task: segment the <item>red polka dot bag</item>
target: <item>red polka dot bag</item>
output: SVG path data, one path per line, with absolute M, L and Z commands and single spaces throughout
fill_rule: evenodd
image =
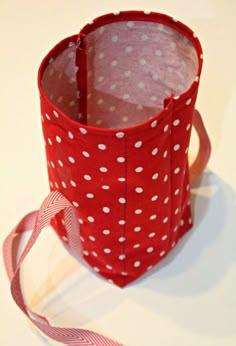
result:
M 195 106 L 203 58 L 201 46 L 194 32 L 177 20 L 166 15 L 151 12 L 127 11 L 101 16 L 84 27 L 79 33 L 63 40 L 50 51 L 41 64 L 38 77 L 41 105 L 42 123 L 51 192 L 39 210 L 26 216 L 6 239 L 4 246 L 4 256 L 13 296 L 17 304 L 39 329 L 53 339 L 68 345 L 122 345 L 97 333 L 82 329 L 58 328 L 50 325 L 47 319 L 31 311 L 25 304 L 19 280 L 21 263 L 46 225 L 51 224 L 62 242 L 85 261 L 97 273 L 107 280 L 120 287 L 124 287 L 141 276 L 162 260 L 175 247 L 179 240 L 192 226 L 190 203 L 190 184 L 200 176 L 206 165 L 210 154 L 210 143 L 200 115 Z M 29 229 L 34 230 L 19 260 L 15 265 L 12 254 L 15 236 Z M 200 141 L 198 156 L 190 168 L 188 161 L 188 150 L 192 125 L 196 128 Z

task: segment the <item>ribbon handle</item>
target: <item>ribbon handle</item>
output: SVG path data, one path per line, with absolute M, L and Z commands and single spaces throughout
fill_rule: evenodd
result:
M 42 204 L 40 209 L 25 216 L 8 236 L 4 242 L 3 247 L 3 254 L 5 265 L 11 285 L 11 293 L 16 303 L 19 307 L 31 321 L 42 332 L 49 337 L 57 341 L 65 344 L 69 346 L 81 345 L 102 346 L 123 346 L 119 343 L 90 330 L 71 328 L 63 328 L 51 326 L 46 318 L 33 312 L 25 303 L 20 282 L 20 273 L 21 265 L 27 255 L 45 226 L 49 225 L 51 218 L 64 209 L 65 227 L 67 232 L 68 242 L 73 251 L 80 255 L 81 251 L 81 247 L 78 230 L 79 226 L 75 210 L 73 206 L 62 194 L 57 191 L 52 191 Z M 17 263 L 14 251 L 14 241 L 16 236 L 33 228 L 33 231 Z
M 200 177 L 204 170 L 209 160 L 211 152 L 211 145 L 210 140 L 205 127 L 201 116 L 198 110 L 194 110 L 193 121 L 193 125 L 198 135 L 199 139 L 199 148 L 197 156 L 190 168 L 190 183 L 192 183 L 198 179 Z

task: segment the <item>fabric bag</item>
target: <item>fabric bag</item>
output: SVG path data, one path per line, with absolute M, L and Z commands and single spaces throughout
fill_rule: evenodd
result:
M 127 11 L 101 16 L 85 26 L 79 33 L 63 40 L 50 51 L 41 64 L 38 77 L 41 105 L 42 123 L 48 166 L 48 173 L 51 191 L 39 210 L 25 216 L 4 242 L 4 259 L 11 285 L 12 295 L 20 308 L 42 332 L 55 340 L 70 345 L 121 345 L 118 343 L 89 330 L 52 327 L 46 318 L 31 311 L 25 304 L 20 285 L 20 265 L 44 227 L 51 224 L 61 240 L 71 250 L 82 257 L 96 273 L 116 285 L 123 287 L 140 277 L 160 261 L 175 247 L 179 240 L 192 226 L 190 202 L 190 184 L 202 174 L 210 155 L 210 143 L 200 115 L 195 106 L 203 58 L 201 46 L 194 32 L 176 19 L 155 12 Z M 13 246 L 16 235 L 33 228 L 32 234 L 20 258 L 15 265 Z M 188 150 L 192 125 L 199 135 L 199 152 L 193 164 L 189 169 Z

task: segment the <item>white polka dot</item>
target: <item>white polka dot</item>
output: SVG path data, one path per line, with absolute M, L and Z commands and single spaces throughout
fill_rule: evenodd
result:
M 108 265 L 106 265 L 106 268 L 110 270 L 112 270 L 112 266 Z M 105 249 L 104 251 L 105 253 L 105 250 L 109 250 L 110 249 Z
M 63 164 L 61 160 L 58 160 L 58 164 L 62 167 L 63 167 Z
M 52 142 L 50 138 L 48 138 L 48 141 L 49 145 L 52 145 Z
M 76 207 L 80 206 L 79 205 L 77 202 L 73 201 L 72 204 Z
M 178 226 L 175 226 L 174 230 L 172 231 L 175 232 L 178 230 Z
M 190 188 L 190 185 L 188 184 L 186 187 L 187 192 Z
M 187 132 L 191 127 L 191 124 L 189 123 L 186 127 Z
M 107 190 L 110 188 L 108 185 L 102 185 L 102 189 Z
M 100 53 L 99 53 L 98 57 L 100 58 L 98 59 L 103 59 L 105 54 L 102 52 Z
M 166 158 L 168 154 L 168 151 L 166 149 L 165 152 L 163 154 L 163 158 Z
M 90 157 L 90 155 L 87 151 L 82 151 L 83 156 L 88 157 L 86 158 Z
M 84 223 L 82 219 L 80 218 L 78 218 L 79 223 L 82 224 Z
M 143 110 L 143 106 L 140 104 L 138 105 L 137 106 L 138 111 L 139 110 Z
M 165 132 L 167 132 L 169 127 L 168 123 L 166 126 L 165 124 L 164 131 Z
M 157 120 L 155 120 L 151 123 L 151 127 L 154 128 L 155 128 L 157 124 Z
M 87 130 L 84 128 L 79 128 L 79 131 L 83 134 L 87 134 Z
M 110 112 L 114 112 L 116 108 L 115 106 L 111 106 L 109 109 Z
M 164 27 L 163 24 L 158 24 L 158 30 L 160 31 L 164 31 Z
M 145 34 L 142 34 L 141 39 L 144 41 L 146 41 L 148 38 L 149 37 Z
M 125 48 L 125 52 L 128 53 L 132 52 L 133 50 L 134 49 L 130 46 L 128 46 Z
M 176 48 L 176 43 L 174 42 L 170 42 L 171 49 L 172 47 L 173 49 Z
M 176 244 L 176 242 L 174 241 L 171 246 L 173 248 Z
M 109 213 L 110 212 L 110 208 L 108 207 L 103 207 L 103 212 L 105 213 Z
M 127 181 L 126 180 L 126 178 L 122 177 L 118 178 L 118 181 L 123 182 Z
M 152 196 L 151 200 L 154 201 L 155 201 L 159 198 L 157 197 L 159 196 L 156 195 Z
M 84 250 L 83 253 L 86 257 L 87 256 L 89 255 L 89 252 L 86 250 Z
M 145 85 L 144 84 L 143 82 L 140 82 L 137 84 L 138 88 L 143 89 Z
M 159 78 L 158 74 L 155 73 L 152 75 L 152 79 L 155 81 L 157 81 Z
M 135 212 L 135 214 L 141 214 L 142 212 L 142 210 L 140 209 L 136 209 Z
M 49 121 L 50 119 L 50 117 L 46 112 L 45 116 Z
M 203 59 L 203 54 L 201 54 L 200 57 L 200 59 Z
M 123 122 L 128 122 L 129 119 L 128 116 L 123 116 L 122 119 Z
M 168 177 L 167 173 L 164 177 L 164 182 L 167 182 L 168 178 Z
M 98 119 L 97 121 L 96 119 L 96 125 L 100 125 L 104 122 L 103 121 L 102 119 Z
M 97 103 L 98 105 L 103 103 L 103 99 L 101 98 L 99 99 L 98 99 Z
M 84 179 L 88 181 L 92 179 L 90 175 L 84 175 Z
M 146 60 L 143 58 L 139 60 L 140 65 L 142 65 L 142 66 L 146 64 Z
M 179 211 L 179 208 L 176 208 L 174 213 L 176 214 L 174 215 L 177 215 Z
M 137 148 L 140 148 L 142 145 L 142 141 L 138 141 L 133 145 Z
M 111 63 L 111 65 L 114 66 L 112 67 L 117 66 L 118 62 L 117 60 L 113 60 Z
M 99 76 L 98 78 L 98 82 L 102 82 L 104 80 L 104 76 Z
M 124 204 L 126 203 L 126 199 L 122 197 L 120 198 L 119 199 L 119 203 Z
M 177 174 L 180 172 L 180 168 L 178 166 L 176 169 L 175 167 L 174 173 Z
M 148 11 L 144 11 L 145 16 L 146 15 L 148 15 L 152 12 Z
M 123 260 L 127 257 L 126 256 L 125 254 L 121 254 L 120 256 L 119 254 L 119 259 L 122 260 Z
M 177 195 L 178 195 L 180 190 L 178 189 L 176 189 L 174 194 Z
M 190 105 L 192 100 L 191 99 L 190 97 L 186 102 L 186 105 Z
M 96 267 L 92 268 L 97 272 L 101 271 L 100 270 L 100 269 Z
M 162 251 L 160 254 L 161 257 L 165 255 L 165 251 Z
M 90 198 L 94 198 L 94 194 L 90 193 L 88 193 L 87 192 L 86 197 L 92 199 Z
M 128 94 L 124 94 L 123 96 L 123 100 L 124 98 L 125 100 L 130 98 L 130 95 Z
M 139 187 L 136 187 L 135 190 L 137 193 L 142 193 L 143 192 L 143 188 Z
M 91 241 L 95 241 L 96 240 L 95 237 L 90 235 L 89 238 Z
M 152 177 L 153 180 L 156 180 L 158 178 L 159 174 L 157 173 L 155 173 Z
M 60 136 L 56 136 L 56 140 L 58 143 L 62 143 L 60 142 L 62 141 Z
M 192 218 L 191 217 L 188 219 L 190 225 L 191 223 L 192 225 Z
M 163 235 L 165 236 L 161 236 L 163 237 L 161 238 L 163 241 L 167 239 L 169 237 L 167 235 Z
M 169 197 L 166 197 L 164 201 L 164 204 L 167 204 L 169 200 Z
M 70 180 L 70 184 L 74 187 L 76 187 L 76 183 L 72 180 Z
M 154 214 L 150 216 L 150 220 L 154 220 L 158 217 L 156 216 L 158 215 Z
M 127 222 L 124 220 L 119 220 L 118 223 L 119 225 L 123 225 Z
M 54 167 L 55 169 L 55 166 L 52 160 L 50 163 L 53 169 Z
M 157 234 L 153 232 L 149 234 L 150 239 L 151 238 L 155 236 Z
M 135 167 L 135 172 L 139 173 L 143 171 L 143 167 L 137 167 L 136 169 Z
M 134 229 L 135 232 L 137 232 L 141 231 L 141 227 L 140 226 L 136 226 Z
M 72 139 L 74 138 L 74 136 L 72 132 L 70 131 L 68 131 L 68 137 Z
M 71 163 L 75 163 L 75 159 L 73 157 L 69 156 L 68 159 Z
M 178 95 L 177 95 L 173 97 L 175 98 L 173 99 L 178 100 L 180 96 Z
M 100 171 L 105 173 L 106 172 L 109 170 L 105 167 L 100 167 L 99 169 Z
M 133 245 L 133 248 L 139 248 L 140 246 L 140 244 L 137 244 Z
M 141 264 L 141 262 L 139 261 L 135 261 L 134 263 L 134 267 L 139 267 Z
M 107 254 L 111 253 L 111 249 L 107 248 L 106 248 L 102 251 L 105 251 L 103 252 Z
M 120 242 L 123 242 L 127 239 L 125 237 L 121 237 L 117 240 Z
M 149 247 L 148 249 L 147 247 L 147 252 L 149 253 L 153 252 L 154 248 L 153 247 Z
M 53 110 L 53 113 L 56 118 L 59 118 L 59 115 L 57 111 Z
M 151 96 L 150 100 L 151 99 L 153 101 L 157 101 L 157 98 L 155 95 Z
M 152 155 L 155 156 L 158 152 L 158 148 L 154 148 L 152 151 Z
M 98 148 L 101 150 L 105 150 L 106 149 L 106 145 L 102 144 L 98 144 Z
M 124 136 L 124 132 L 117 132 L 116 135 L 117 138 L 123 138 Z
M 131 75 L 131 71 L 129 70 L 128 70 L 124 72 L 124 74 L 127 78 L 128 77 Z
M 125 158 L 123 157 L 118 157 L 117 160 L 120 164 L 121 163 L 125 162 Z
M 58 190 L 59 187 L 57 183 L 55 181 L 55 186 Z
M 88 216 L 88 218 L 87 218 L 89 222 L 92 222 L 90 223 L 94 222 L 94 218 L 92 216 Z
M 173 72 L 173 69 L 170 65 L 167 69 L 169 73 L 170 71 L 170 73 Z M 168 91 L 167 95 L 169 93 Z
M 117 35 L 113 35 L 112 38 L 112 42 L 117 42 L 118 40 L 118 36 Z
M 180 226 L 183 226 L 184 224 L 184 220 L 182 218 L 180 221 Z
M 177 119 L 173 121 L 173 126 L 178 126 L 180 122 L 180 121 L 181 120 Z
M 109 235 L 110 234 L 110 230 L 103 230 L 103 234 L 105 235 Z
M 199 76 L 196 76 L 195 81 L 195 82 L 199 82 Z
M 158 57 L 162 56 L 162 52 L 158 49 L 155 51 L 155 55 L 160 56 Z
M 167 223 L 168 221 L 168 217 L 166 217 L 163 219 L 163 223 Z
M 180 149 L 180 145 L 178 144 L 176 144 L 173 149 L 175 150 L 173 151 L 178 151 Z

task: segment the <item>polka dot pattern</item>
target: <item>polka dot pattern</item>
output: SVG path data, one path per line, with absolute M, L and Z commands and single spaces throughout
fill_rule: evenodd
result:
M 75 47 L 76 39 L 70 38 L 73 45 L 59 48 L 65 55 L 65 66 L 73 66 L 74 60 L 77 64 L 67 81 L 64 71 L 60 71 L 56 55 L 44 72 L 45 93 L 51 102 L 42 101 L 42 117 L 47 155 L 50 186 L 52 190 L 57 189 L 69 199 L 77 213 L 84 258 L 89 265 L 100 275 L 120 286 L 124 286 L 150 269 L 164 257 L 192 225 L 190 206 L 187 202 L 190 196 L 188 160 L 186 149 L 189 145 L 192 122 L 192 113 L 196 98 L 198 83 L 192 83 L 199 80 L 199 73 L 187 65 L 179 56 L 174 67 L 167 54 L 175 55 L 181 44 L 188 48 L 190 43 L 184 43 L 180 33 L 176 37 L 176 32 L 168 25 L 152 23 L 147 24 L 147 31 L 143 31 L 138 22 L 132 18 L 128 21 L 122 21 L 111 26 L 107 24 L 91 32 L 87 45 L 88 62 L 87 119 L 83 109 L 83 92 L 78 88 L 83 67 L 78 65 Z M 53 221 L 56 230 L 60 237 L 66 241 L 66 235 L 64 215 L 58 214 Z M 170 104 L 163 105 L 164 98 L 171 93 L 174 89 L 174 98 Z M 152 49 L 152 55 L 148 55 L 138 48 L 141 44 Z M 161 44 L 154 44 L 152 40 L 154 29 L 160 40 L 165 39 Z M 123 40 L 127 33 L 135 39 L 131 41 Z M 194 70 L 192 80 L 186 80 L 191 74 L 188 67 Z M 148 10 L 144 16 L 154 16 Z M 121 13 L 112 14 L 115 20 Z M 94 38 L 97 42 L 96 49 L 92 43 Z M 50 90 L 52 84 L 56 85 L 55 90 Z M 181 95 L 191 85 L 191 89 Z M 173 22 L 173 26 L 180 22 Z

